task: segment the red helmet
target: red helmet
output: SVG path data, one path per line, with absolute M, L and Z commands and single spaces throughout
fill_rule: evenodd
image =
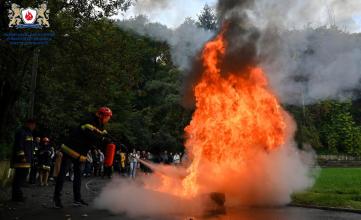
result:
M 98 109 L 97 114 L 99 117 L 108 116 L 112 116 L 112 112 L 110 108 L 106 107 L 102 107 Z
M 47 137 L 45 137 L 41 140 L 44 142 L 50 142 L 49 138 Z

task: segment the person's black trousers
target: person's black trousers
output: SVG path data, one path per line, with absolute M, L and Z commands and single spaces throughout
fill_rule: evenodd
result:
M 111 178 L 112 174 L 112 167 L 106 166 L 104 166 L 104 171 L 103 176 L 108 176 L 106 177 Z
M 74 178 L 73 183 L 73 191 L 74 201 L 78 201 L 81 200 L 81 165 L 80 161 L 72 158 L 66 154 L 64 153 L 61 164 L 60 169 L 56 182 L 54 196 L 54 200 L 59 202 L 61 198 L 61 194 L 66 174 L 69 170 L 71 164 L 73 163 Z
M 27 176 L 29 172 L 29 168 L 15 168 L 15 172 L 12 184 L 12 200 L 16 201 L 20 201 L 24 199 L 23 194 L 21 188 L 26 181 Z
M 36 182 L 36 177 L 38 169 L 37 165 L 33 163 L 30 170 L 29 179 L 29 183 L 31 184 L 35 184 Z

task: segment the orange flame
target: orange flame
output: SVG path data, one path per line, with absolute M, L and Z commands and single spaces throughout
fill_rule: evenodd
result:
M 204 71 L 200 80 L 194 89 L 196 100 L 196 108 L 191 122 L 185 129 L 187 138 L 185 146 L 192 159 L 192 163 L 188 169 L 188 175 L 182 180 L 180 189 L 174 186 L 176 182 L 165 176 L 162 177 L 163 185 L 156 190 L 187 198 L 191 198 L 210 190 L 202 179 L 210 169 L 213 176 L 207 178 L 227 178 L 225 170 L 231 170 L 239 173 L 246 168 L 247 161 L 251 161 L 253 156 L 259 152 L 267 152 L 277 149 L 284 143 L 286 126 L 283 111 L 277 99 L 267 87 L 267 80 L 261 68 L 255 67 L 250 67 L 243 73 L 229 73 L 222 75 L 219 67 L 226 51 L 227 43 L 222 34 L 206 44 L 202 53 Z M 204 169 L 204 164 L 207 164 L 207 169 Z M 225 191 L 228 189 L 219 189 Z
M 202 163 L 206 162 L 211 164 L 212 172 L 221 175 L 225 169 L 231 169 L 236 171 L 242 169 L 242 165 L 246 160 L 250 160 L 253 154 L 258 151 L 269 151 L 277 148 L 282 145 L 285 139 L 285 125 L 282 109 L 275 96 L 271 93 L 267 87 L 267 80 L 261 68 L 253 67 L 249 68 L 247 72 L 241 73 L 228 73 L 227 76 L 222 76 L 219 67 L 220 61 L 225 54 L 226 43 L 222 34 L 206 45 L 203 51 L 202 57 L 205 70 L 200 81 L 195 87 L 196 109 L 191 122 L 185 129 L 188 138 L 186 142 L 186 148 L 193 156 L 193 162 L 189 169 L 189 175 L 183 180 L 184 192 L 184 196 L 195 196 L 199 191 L 200 172 L 207 172 L 200 169 Z

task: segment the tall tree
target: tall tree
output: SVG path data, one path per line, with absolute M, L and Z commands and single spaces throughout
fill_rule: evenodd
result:
M 200 14 L 198 15 L 197 26 L 203 28 L 207 30 L 211 30 L 213 31 L 217 29 L 217 17 L 213 8 L 212 8 L 207 4 L 205 4 Z
M 13 2 L 23 7 L 36 7 L 45 1 L 41 0 L 6 0 L 0 2 L 0 90 L 0 145 L 11 142 L 13 130 L 27 114 L 29 90 L 31 82 L 31 72 L 32 58 L 35 49 L 39 48 L 39 46 L 18 46 L 10 45 L 4 38 L 4 33 L 9 32 L 21 32 L 22 30 L 8 29 L 9 18 L 8 20 L 8 10 Z M 99 0 L 71 0 L 67 1 L 61 0 L 53 0 L 48 2 L 48 7 L 50 10 L 50 28 L 46 31 L 52 31 L 56 33 L 55 42 L 61 44 L 65 42 L 64 36 L 68 35 L 75 31 L 85 24 L 90 21 L 98 20 L 104 17 L 113 15 L 120 10 L 127 10 L 132 0 L 97 1 Z M 41 46 L 40 61 L 44 58 L 44 51 L 49 46 Z M 27 30 L 36 32 L 38 30 Z M 47 67 L 50 68 L 50 62 Z M 67 26 L 63 26 L 64 22 Z M 79 37 L 78 41 L 82 41 Z

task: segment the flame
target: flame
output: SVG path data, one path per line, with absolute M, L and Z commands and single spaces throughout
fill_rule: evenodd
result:
M 242 170 L 242 164 L 247 163 L 257 151 L 270 151 L 279 147 L 284 143 L 285 137 L 285 121 L 282 108 L 279 104 L 277 99 L 267 87 L 267 80 L 261 68 L 255 67 L 249 67 L 246 72 L 238 73 L 228 73 L 222 77 L 219 66 L 225 52 L 226 44 L 222 32 L 216 39 L 206 44 L 202 55 L 204 70 L 201 79 L 195 88 L 196 108 L 191 123 L 185 129 L 188 138 L 185 145 L 187 149 L 193 156 L 193 162 L 189 168 L 189 175 L 183 180 L 184 192 L 184 196 L 194 196 L 200 193 L 200 182 L 201 172 L 207 172 L 201 169 L 201 165 L 206 162 L 211 165 L 212 172 L 216 174 L 222 175 L 224 170 L 229 169 L 239 172 Z
M 213 40 L 207 43 L 202 51 L 203 72 L 200 80 L 194 88 L 194 92 L 196 100 L 196 109 L 190 123 L 185 129 L 187 140 L 185 146 L 192 159 L 192 163 L 187 170 L 188 175 L 181 181 L 181 187 L 175 187 L 176 181 L 166 176 L 161 177 L 163 184 L 155 190 L 187 198 L 193 198 L 212 189 L 203 181 L 208 172 L 212 174 L 210 178 L 227 180 L 230 170 L 236 173 L 242 173 L 242 169 L 247 169 L 247 165 L 258 152 L 268 152 L 278 149 L 285 141 L 285 133 L 286 125 L 283 111 L 276 97 L 267 86 L 268 82 L 261 68 L 257 67 L 250 67 L 243 72 L 221 74 L 220 65 L 226 51 L 227 44 L 222 33 Z M 227 191 L 224 186 L 219 190 Z
M 28 21 L 33 19 L 33 16 L 31 12 L 29 11 L 28 11 L 25 16 L 25 19 L 28 20 Z

